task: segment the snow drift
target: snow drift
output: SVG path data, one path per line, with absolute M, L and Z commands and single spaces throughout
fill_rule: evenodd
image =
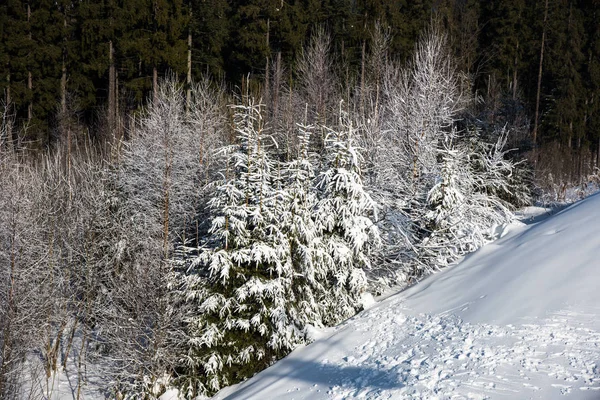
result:
M 530 225 L 515 223 L 506 228 L 500 239 L 469 256 L 458 265 L 431 276 L 416 285 L 385 300 L 335 328 L 311 345 L 297 350 L 286 358 L 242 384 L 220 391 L 216 399 L 334 399 L 357 398 L 380 399 L 465 399 L 504 398 L 509 399 L 600 398 L 600 304 L 597 299 L 600 286 L 600 193 L 582 201 L 543 221 Z
M 509 226 L 511 233 L 479 250 L 454 268 L 435 275 L 400 294 L 404 307 L 417 312 L 435 314 L 451 312 L 470 322 L 484 322 L 504 324 L 515 323 L 526 317 L 542 318 L 565 307 L 583 309 L 598 304 L 598 292 L 600 288 L 600 193 L 573 205 L 554 216 L 530 227 Z

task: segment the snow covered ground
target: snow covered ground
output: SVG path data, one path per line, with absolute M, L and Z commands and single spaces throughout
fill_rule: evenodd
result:
M 500 239 L 464 259 L 460 264 L 429 277 L 413 287 L 386 299 L 330 331 L 310 346 L 297 350 L 281 361 L 242 384 L 222 390 L 215 399 L 342 399 L 353 398 L 376 399 L 600 399 L 600 193 L 581 201 L 542 221 L 530 224 L 516 223 L 507 228 Z

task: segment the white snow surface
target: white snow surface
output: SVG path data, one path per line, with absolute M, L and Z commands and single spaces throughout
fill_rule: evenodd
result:
M 420 399 L 600 399 L 600 193 L 579 202 L 544 220 L 530 225 L 515 223 L 506 228 L 498 240 L 467 257 L 459 264 L 429 277 L 412 287 L 384 300 L 328 332 L 312 344 L 297 350 L 284 359 L 244 383 L 224 389 L 216 395 L 216 399 Z

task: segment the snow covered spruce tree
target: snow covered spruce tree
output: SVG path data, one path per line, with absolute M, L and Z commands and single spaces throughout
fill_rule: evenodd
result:
M 290 299 L 294 304 L 293 315 L 300 329 L 304 332 L 310 326 L 323 327 L 323 307 L 322 300 L 327 298 L 327 288 L 324 283 L 327 279 L 327 272 L 329 264 L 324 260 L 325 248 L 322 238 L 322 228 L 316 217 L 317 194 L 314 188 L 316 174 L 313 165 L 316 161 L 316 157 L 309 152 L 311 137 L 316 128 L 312 125 L 298 124 L 298 154 L 296 158 L 282 165 L 281 184 L 284 201 L 280 217 L 281 227 L 287 237 L 289 244 L 290 257 L 294 271 L 294 275 L 291 284 L 292 295 Z
M 285 164 L 282 172 L 285 197 L 281 224 L 290 244 L 290 255 L 294 271 L 290 300 L 295 304 L 292 313 L 304 332 L 310 325 L 319 327 L 334 325 L 355 314 L 362 306 L 360 300 L 366 286 L 365 269 L 370 267 L 369 256 L 372 249 L 380 244 L 379 233 L 371 218 L 375 213 L 375 204 L 363 187 L 360 167 L 362 160 L 359 149 L 354 144 L 356 130 L 345 113 L 340 113 L 340 125 L 334 129 L 323 127 L 327 132 L 321 173 L 316 173 L 314 166 L 318 161 L 318 157 L 310 152 L 311 135 L 317 130 L 311 125 L 298 124 L 298 136 L 299 150 L 297 158 Z
M 328 129 L 325 144 L 327 159 L 327 167 L 318 177 L 317 184 L 320 199 L 317 208 L 317 220 L 321 227 L 325 252 L 320 254 L 320 262 L 327 266 L 328 295 L 324 305 L 324 320 L 326 324 L 335 324 L 352 315 L 360 309 L 360 295 L 366 288 L 366 279 L 365 270 L 370 267 L 369 254 L 372 248 L 380 245 L 379 231 L 371 219 L 376 211 L 376 205 L 363 186 L 361 174 L 361 165 L 362 159 L 359 149 L 354 144 L 357 131 L 347 113 L 343 109 L 340 101 L 339 125 L 336 130 Z
M 183 256 L 182 267 L 176 273 L 178 299 L 187 308 L 186 329 L 189 339 L 180 361 L 180 386 L 188 397 L 213 392 L 250 376 L 288 353 L 297 345 L 310 340 L 310 326 L 320 327 L 341 321 L 360 309 L 360 296 L 366 281 L 362 268 L 368 266 L 369 247 L 378 242 L 378 232 L 369 216 L 375 205 L 362 187 L 359 165 L 360 157 L 351 140 L 353 129 L 349 124 L 346 131 L 331 131 L 327 142 L 328 166 L 322 174 L 313 172 L 313 159 L 308 150 L 313 126 L 299 125 L 299 152 L 297 158 L 287 163 L 278 163 L 269 150 L 271 143 L 264 126 L 261 106 L 251 103 L 246 106 L 235 106 L 234 122 L 238 143 L 220 150 L 225 159 L 221 179 L 211 184 L 214 192 L 209 204 L 213 218 L 209 234 L 196 257 Z
M 234 106 L 234 124 L 239 143 L 221 149 L 225 164 L 221 179 L 212 183 L 213 194 L 209 204 L 213 218 L 206 245 L 178 276 L 180 283 L 180 299 L 188 303 L 187 332 L 189 338 L 186 352 L 181 357 L 183 372 L 180 385 L 188 397 L 200 394 L 212 393 L 227 385 L 235 383 L 266 367 L 302 342 L 302 333 L 297 328 L 289 311 L 288 299 L 293 273 L 288 241 L 281 227 L 279 218 L 283 204 L 283 194 L 277 189 L 275 164 L 267 150 L 270 144 L 264 128 L 261 105 L 251 103 L 246 106 Z

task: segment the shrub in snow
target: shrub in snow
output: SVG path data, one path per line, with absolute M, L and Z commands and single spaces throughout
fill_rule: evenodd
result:
M 395 280 L 411 280 L 453 261 L 457 256 L 476 249 L 489 239 L 491 227 L 511 219 L 508 202 L 524 204 L 530 199 L 518 164 L 507 159 L 505 148 L 507 131 L 498 132 L 492 141 L 485 140 L 479 132 L 459 131 L 460 116 L 469 101 L 469 91 L 465 89 L 447 54 L 445 36 L 434 30 L 418 42 L 413 61 L 408 70 L 388 64 L 384 84 L 384 130 L 374 162 L 370 188 L 383 207 L 382 218 L 379 222 L 386 244 L 377 256 L 392 271 L 389 275 Z M 384 268 L 378 274 L 389 274 Z
M 516 207 L 522 207 L 532 204 L 531 182 L 530 169 L 521 161 L 514 161 L 508 156 L 512 149 L 506 149 L 510 132 L 504 127 L 493 132 L 490 138 L 483 138 L 479 130 L 474 130 L 469 137 L 473 155 L 471 161 L 479 190 L 504 201 Z
M 0 242 L 0 398 L 13 399 L 26 397 L 23 388 L 28 370 L 25 362 L 28 354 L 39 342 L 35 339 L 43 332 L 39 325 L 44 325 L 51 308 L 47 294 L 56 287 L 49 284 L 52 269 L 42 262 L 46 256 L 41 227 L 40 208 L 43 204 L 38 197 L 39 187 L 44 185 L 40 175 L 35 173 L 34 169 L 27 165 L 20 165 L 15 156 L 0 154 Z M 51 286 L 51 290 L 46 290 L 45 286 Z M 45 326 L 49 331 L 51 326 Z
M 453 131 L 453 139 L 446 141 L 438 151 L 441 166 L 439 180 L 430 191 L 427 199 L 429 210 L 425 216 L 426 229 L 430 232 L 419 246 L 422 258 L 436 266 L 445 266 L 461 255 L 475 250 L 494 237 L 493 227 L 510 221 L 512 217 L 508 204 L 486 189 L 489 185 L 494 188 L 508 187 L 503 172 L 511 171 L 514 166 L 508 161 L 497 162 L 496 151 L 486 152 L 490 147 L 479 142 L 477 138 L 473 140 L 463 140 Z

